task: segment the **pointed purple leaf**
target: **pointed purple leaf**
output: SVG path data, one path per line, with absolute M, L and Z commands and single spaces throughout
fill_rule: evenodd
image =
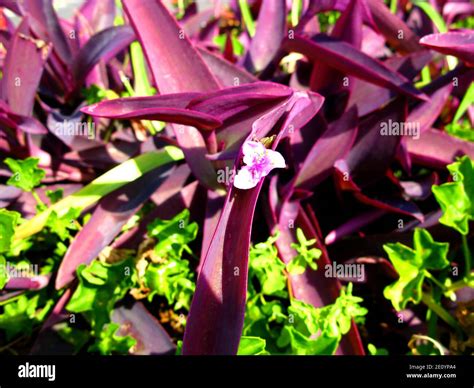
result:
M 25 116 L 31 116 L 33 109 L 34 101 L 43 72 L 45 63 L 49 55 L 51 47 L 43 41 L 34 39 L 26 35 L 25 31 L 28 27 L 29 20 L 26 16 L 15 32 L 9 45 L 8 50 L 3 69 L 3 77 L 1 81 L 2 95 L 13 113 Z
M 255 35 L 250 43 L 250 47 L 244 62 L 244 66 L 251 72 L 259 72 L 266 68 L 272 61 L 275 56 L 278 52 L 286 31 L 286 0 L 263 0 L 259 13 L 256 31 Z
M 296 36 L 292 39 L 286 38 L 283 44 L 283 48 L 288 51 L 295 51 L 303 54 L 313 61 L 319 60 L 346 74 L 354 76 L 375 84 L 381 86 L 388 88 L 414 98 L 426 100 L 426 96 L 411 85 L 410 81 L 400 74 L 388 68 L 381 62 L 368 56 L 347 43 L 327 36 L 322 34 L 319 34 L 311 39 L 301 36 Z
M 137 342 L 129 354 L 138 355 L 173 355 L 176 349 L 173 342 L 158 320 L 152 316 L 141 302 L 135 302 L 131 308 L 125 306 L 121 306 L 114 309 L 112 313 L 112 321 L 121 325 L 116 334 L 120 336 L 132 336 Z
M 438 34 L 433 34 L 425 36 L 420 40 L 420 44 L 424 46 L 447 55 L 451 55 L 457 57 L 471 66 L 474 66 L 474 32 L 472 31 L 454 31 Z
M 120 26 L 118 27 L 111 27 L 101 31 L 90 38 L 86 44 L 82 47 L 77 55 L 74 59 L 72 70 L 75 78 L 76 86 L 80 86 L 88 74 L 100 60 L 107 62 L 131 44 L 135 39 L 135 32 L 128 26 Z

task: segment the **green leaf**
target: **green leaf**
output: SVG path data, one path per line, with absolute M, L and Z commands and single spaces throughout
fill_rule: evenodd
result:
M 59 216 L 54 210 L 50 215 L 47 221 L 46 226 L 48 226 L 52 232 L 58 235 L 63 241 L 70 237 L 70 230 L 77 230 L 78 228 L 74 221 L 80 216 L 82 210 L 75 208 L 70 208 L 66 214 Z
M 471 83 L 462 100 L 459 106 L 453 119 L 453 122 L 456 122 L 460 120 L 463 115 L 467 112 L 468 108 L 474 104 L 474 82 L 471 82 Z
M 298 275 L 304 273 L 304 272 L 308 266 L 315 271 L 317 269 L 317 265 L 316 260 L 320 257 L 322 253 L 319 249 L 315 248 L 307 249 L 316 243 L 316 239 L 307 240 L 302 230 L 299 227 L 296 232 L 298 243 L 292 243 L 291 247 L 297 251 L 297 255 L 288 263 L 287 268 L 288 272 L 293 275 Z
M 251 10 L 249 4 L 247 0 L 239 0 L 239 5 L 243 20 L 250 37 L 254 37 L 256 30 L 255 23 L 253 19 Z
M 4 330 L 6 335 L 7 340 L 10 340 L 19 334 L 30 335 L 34 325 L 38 323 L 39 320 L 36 313 L 38 307 L 39 295 L 36 295 L 29 299 L 26 295 L 21 295 L 18 299 L 4 306 L 4 312 L 0 316 L 0 329 Z
M 63 188 L 59 188 L 59 189 L 52 191 L 54 190 L 46 190 L 45 193 L 46 195 L 49 199 L 52 205 L 53 204 L 57 202 L 62 199 L 64 194 L 64 190 Z
M 440 219 L 440 222 L 455 229 L 463 235 L 467 235 L 469 228 L 469 221 L 474 220 L 474 205 L 471 199 L 474 198 L 474 163 L 469 157 L 464 156 L 452 164 L 448 165 L 448 169 L 453 176 L 453 181 L 439 186 L 433 186 L 432 190 L 443 211 L 443 215 Z
M 392 243 L 384 245 L 384 249 L 387 253 L 392 263 L 400 276 L 398 280 L 384 289 L 384 296 L 391 301 L 395 309 L 399 311 L 403 309 L 410 300 L 416 304 L 421 301 L 422 293 L 422 285 L 428 270 L 440 270 L 445 268 L 450 265 L 447 256 L 449 248 L 449 243 L 439 243 L 435 242 L 427 230 L 416 228 L 414 234 L 414 249 L 408 247 L 400 243 Z
M 5 258 L 2 256 L 0 256 L 0 290 L 2 290 L 8 281 L 7 264 Z
M 189 263 L 187 260 L 175 259 L 173 258 L 162 264 L 153 264 L 148 265 L 145 275 L 145 284 L 152 291 L 149 295 L 149 301 L 156 295 L 165 296 L 169 304 L 176 310 L 183 308 L 189 310 L 191 301 L 195 288 L 195 284 L 192 278 L 192 274 L 189 268 Z
M 313 340 L 298 331 L 293 327 L 289 326 L 285 326 L 279 339 L 278 340 L 278 346 L 284 347 L 289 345 L 291 349 L 291 354 L 302 355 L 333 355 L 337 349 L 339 342 L 339 338 L 333 338 L 322 335 Z
M 259 243 L 251 247 L 249 254 L 249 291 L 251 291 L 253 284 L 253 279 L 257 280 L 259 284 L 259 290 L 262 294 L 270 296 L 271 295 L 287 298 L 288 294 L 286 290 L 287 286 L 287 279 L 284 271 L 285 269 L 285 265 L 278 256 L 278 251 L 274 244 L 278 237 L 277 235 L 269 238 L 266 242 Z
M 140 280 L 149 291 L 149 300 L 152 300 L 155 295 L 159 295 L 165 297 L 170 305 L 173 305 L 175 310 L 183 308 L 189 310 L 191 299 L 195 289 L 195 284 L 192 273 L 189 267 L 189 261 L 182 258 L 184 251 L 193 254 L 188 244 L 194 240 L 197 236 L 198 226 L 196 222 L 190 223 L 189 220 L 190 216 L 188 208 L 169 220 L 165 220 L 157 219 L 148 225 L 148 236 L 157 239 L 154 249 L 154 254 L 153 263 L 149 263 L 145 258 L 140 261 L 145 263 L 144 270 L 140 272 Z M 139 262 L 138 267 L 144 267 Z
M 334 304 L 324 307 L 319 309 L 319 323 L 322 333 L 328 337 L 336 338 L 340 338 L 349 332 L 351 325 L 351 320 L 353 319 L 357 322 L 361 322 L 367 313 L 367 309 L 359 305 L 363 300 L 362 298 L 352 295 L 352 283 L 350 283 L 346 288 L 341 290 L 341 295 L 336 300 Z
M 197 235 L 198 227 L 197 223 L 194 222 L 190 224 L 189 221 L 190 214 L 187 208 L 170 220 L 165 220 L 157 219 L 148 225 L 148 236 L 157 238 L 158 242 L 153 250 L 160 259 L 180 259 L 184 250 L 191 253 L 189 246 L 187 244 L 195 239 Z
M 34 188 L 40 184 L 45 175 L 45 171 L 37 167 L 39 162 L 38 158 L 30 157 L 24 160 L 17 160 L 10 158 L 5 159 L 5 162 L 13 173 L 13 175 L 8 179 L 7 184 L 13 186 L 17 187 L 27 192 L 31 192 Z
M 13 211 L 9 211 L 5 209 L 0 209 L 0 253 L 6 252 L 10 251 L 13 238 L 15 232 L 15 228 L 20 218 L 20 213 Z
M 76 313 L 84 313 L 91 323 L 94 334 L 98 335 L 104 325 L 110 321 L 110 317 L 112 310 L 117 302 L 123 298 L 135 283 L 136 279 L 136 273 L 133 261 L 132 259 L 128 259 L 115 264 L 108 264 L 95 260 L 88 266 L 83 264 L 78 267 L 77 272 L 79 280 L 79 285 L 67 306 L 68 311 Z
M 265 351 L 266 346 L 266 342 L 264 338 L 246 336 L 242 336 L 240 342 L 237 355 L 262 355 L 267 354 L 266 349 Z
M 88 352 L 98 352 L 102 355 L 123 354 L 128 354 L 129 350 L 137 343 L 136 339 L 130 336 L 119 336 L 115 333 L 120 329 L 120 325 L 115 323 L 111 323 L 104 326 L 103 330 L 100 333 L 99 337 L 95 343 L 89 347 Z
M 373 355 L 382 356 L 389 355 L 389 353 L 387 349 L 383 348 L 378 348 L 374 345 L 370 343 L 369 342 L 368 347 L 369 354 L 375 356 Z

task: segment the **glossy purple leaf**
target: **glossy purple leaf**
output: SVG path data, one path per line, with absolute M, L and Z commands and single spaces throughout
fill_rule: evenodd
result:
M 173 17 L 161 2 L 157 0 L 151 0 L 145 3 L 139 0 L 123 0 L 124 9 L 130 20 L 139 40 L 143 47 L 152 75 L 161 94 L 192 92 L 211 92 L 219 89 L 220 85 L 204 62 L 199 53 L 193 46 Z M 206 186 L 210 188 L 217 188 L 216 174 L 212 164 L 205 156 L 207 152 L 215 152 L 216 145 L 212 133 L 209 139 L 204 139 L 202 134 L 196 128 L 173 126 L 175 135 L 188 163 L 196 177 Z
M 42 74 L 43 74 L 44 65 L 49 55 L 51 47 L 43 41 L 33 39 L 24 33 L 29 24 L 29 19 L 25 17 L 17 29 L 10 42 L 3 70 L 3 77 L 1 81 L 2 95 L 3 99 L 7 102 L 12 112 L 20 115 L 29 116 L 32 114 L 34 101 Z
M 347 43 L 327 36 L 322 34 L 319 34 L 311 39 L 301 36 L 295 36 L 294 39 L 285 39 L 283 46 L 284 50 L 300 52 L 312 60 L 321 60 L 336 69 L 346 74 L 354 76 L 375 84 L 398 92 L 414 98 L 426 100 L 426 96 L 411 85 L 409 81 L 400 74 L 386 67 L 379 61 L 368 56 Z
M 395 97 L 397 93 L 391 90 L 383 88 L 365 81 L 358 79 L 353 79 L 352 91 L 349 98 L 348 107 L 356 106 L 360 115 L 363 116 L 378 109 Z M 383 63 L 389 68 L 401 74 L 411 80 L 417 76 L 425 66 L 429 63 L 432 58 L 432 54 L 426 50 L 411 53 L 405 56 L 395 56 L 389 58 Z
M 244 63 L 245 68 L 252 72 L 260 72 L 270 64 L 275 56 L 278 52 L 286 31 L 286 0 L 263 0 L 259 13 L 255 35 L 250 44 L 249 50 L 246 56 Z
M 444 168 L 448 164 L 452 163 L 458 156 L 467 155 L 474 160 L 474 143 L 454 137 L 442 131 L 434 129 L 429 129 L 421 133 L 420 139 L 408 138 L 406 140 L 407 149 L 414 162 L 427 166 L 440 168 Z
M 218 80 L 222 87 L 230 87 L 259 81 L 258 79 L 250 73 L 215 54 L 203 48 L 199 48 L 199 52 L 206 64 Z
M 417 124 L 419 128 L 420 132 L 422 132 L 430 128 L 435 122 L 441 113 L 451 95 L 453 88 L 452 84 L 449 84 L 439 89 L 430 95 L 430 102 L 421 102 L 408 114 L 407 122 Z
M 152 316 L 141 302 L 135 302 L 131 307 L 121 306 L 114 309 L 112 313 L 112 321 L 120 325 L 116 335 L 123 336 L 132 336 L 137 342 L 130 352 L 130 354 L 137 355 L 174 355 L 176 348 L 172 340 L 156 318 Z
M 24 0 L 18 3 L 23 14 L 27 14 L 31 16 L 30 21 L 30 25 L 33 32 L 38 38 L 44 41 L 52 43 L 54 52 L 58 55 L 62 62 L 66 64 L 70 64 L 72 59 L 72 54 L 68 39 L 61 26 L 57 15 L 54 9 L 52 0 Z
M 203 61 L 200 55 L 180 28 L 176 21 L 166 8 L 161 1 L 155 0 L 144 2 L 140 0 L 123 0 L 124 9 L 129 17 L 136 33 L 143 46 L 152 73 L 161 94 L 181 92 L 209 92 L 219 89 L 218 82 Z
M 457 57 L 469 65 L 474 66 L 474 32 L 472 31 L 454 31 L 438 34 L 433 34 L 425 36 L 420 40 L 420 44 L 424 46 L 447 55 L 452 55 Z
M 341 15 L 333 29 L 331 36 L 335 38 L 348 43 L 359 49 L 361 48 L 362 38 L 362 17 L 363 19 L 361 0 L 351 0 L 347 7 Z M 311 90 L 318 91 L 339 89 L 343 88 L 344 75 L 323 62 L 316 61 L 313 66 L 310 82 Z M 349 91 L 352 87 L 352 82 L 348 81 Z
M 421 49 L 416 34 L 408 27 L 404 21 L 392 13 L 382 0 L 366 0 L 374 21 L 379 31 L 383 34 L 386 39 L 395 49 L 404 53 L 408 53 L 415 52 Z
M 384 175 L 395 156 L 397 148 L 402 138 L 401 134 L 391 133 L 389 132 L 393 127 L 406 122 L 406 103 L 402 100 L 396 100 L 383 109 L 369 116 L 360 122 L 358 134 L 355 143 L 347 157 L 345 159 L 347 163 L 351 179 L 353 179 L 360 185 L 364 185 L 374 181 Z M 386 134 L 382 131 L 385 127 L 387 129 Z
M 76 82 L 78 86 L 80 85 L 88 74 L 100 60 L 106 62 L 115 56 L 130 45 L 135 39 L 135 32 L 128 26 L 120 26 L 118 27 L 111 27 L 100 32 L 92 36 L 88 41 L 81 49 L 74 60 L 72 71 Z
M 332 123 L 317 141 L 313 145 L 302 165 L 297 172 L 293 182 L 294 187 L 310 189 L 329 176 L 336 160 L 344 157 L 354 142 L 357 134 L 357 109 L 350 109 L 337 121 Z

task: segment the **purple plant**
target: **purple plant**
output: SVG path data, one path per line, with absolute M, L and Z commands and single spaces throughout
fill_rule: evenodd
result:
M 26 279 L 5 279 L 5 290 L 43 289 L 50 283 L 65 293 L 49 296 L 55 305 L 46 316 L 31 352 L 42 353 L 55 326 L 62 322 L 67 311 L 89 312 L 77 295 L 92 295 L 89 288 L 117 286 L 107 300 L 96 288 L 93 294 L 109 307 L 89 321 L 96 343 L 90 349 L 113 354 L 99 333 L 103 331 L 117 342 L 117 349 L 131 348 L 130 341 L 116 339 L 129 335 L 143 345 L 137 354 L 168 354 L 175 346 L 164 328 L 189 301 L 186 326 L 176 323 L 174 329 L 183 339 L 182 354 L 238 354 L 242 335 L 252 325 L 246 324 L 254 278 L 249 277 L 253 248 L 271 236 L 279 260 L 276 273 L 285 276 L 287 288 L 270 302 L 288 292 L 285 308 L 296 310 L 299 302 L 315 310 L 355 300 L 346 277 L 325 276 L 325 266 L 356 263 L 371 269 L 366 278 L 354 287 L 354 295 L 365 295 L 369 312 L 366 328 L 361 335 L 357 313 L 339 318 L 339 341 L 315 345 L 307 338 L 312 353 L 365 354 L 369 343 L 381 340 L 388 332 L 409 342 L 413 326 L 403 334 L 392 328 L 397 313 L 383 296 L 383 287 L 401 275 L 394 253 L 385 247 L 395 242 L 420 244 L 418 238 L 437 244 L 415 228 L 425 228 L 427 233 L 456 247 L 469 243 L 446 229 L 431 187 L 451 182 L 445 167 L 464 155 L 474 159 L 473 124 L 474 34 L 472 28 L 473 9 L 469 1 L 431 2 L 429 8 L 410 2 L 392 2 L 392 11 L 380 0 L 283 1 L 271 0 L 231 2 L 227 7 L 217 2 L 212 9 L 203 9 L 201 2 L 184 1 L 182 10 L 160 0 L 123 0 L 118 8 L 114 0 L 86 0 L 71 19 L 59 18 L 51 0 L 0 1 L 0 64 L 3 76 L 0 83 L 0 230 L 6 231 L 0 241 L 0 258 L 11 261 L 31 260 L 45 268 L 45 273 Z M 171 258 L 181 265 L 179 292 L 163 291 L 159 287 L 173 288 L 145 271 L 166 263 L 160 242 L 166 241 L 181 254 Z M 50 243 L 48 233 L 54 235 L 63 251 L 47 246 L 55 261 L 47 266 L 42 255 L 30 247 Z M 166 298 L 168 322 L 153 314 L 153 292 Z M 188 209 L 197 226 L 187 219 L 183 233 L 171 234 L 175 217 Z M 193 294 L 175 310 L 170 301 L 180 292 Z M 121 265 L 134 267 L 129 280 L 116 272 Z M 368 334 L 382 319 L 388 328 L 383 334 Z M 279 341 L 285 343 L 294 333 L 287 326 Z M 436 271 L 447 269 L 437 262 L 425 268 Z M 443 321 L 452 328 L 454 316 L 450 311 Z M 191 268 L 179 261 L 186 253 L 190 255 Z M 417 304 L 409 311 L 419 317 L 423 312 Z M 382 305 L 380 315 L 371 312 L 371 307 Z M 466 279 L 471 279 L 470 265 L 465 265 Z M 130 308 L 121 301 L 133 298 Z M 0 298 L 17 296 L 1 292 Z

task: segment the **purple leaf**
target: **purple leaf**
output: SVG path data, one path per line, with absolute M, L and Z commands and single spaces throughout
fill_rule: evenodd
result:
M 354 142 L 357 134 L 357 109 L 351 109 L 344 114 L 340 119 L 330 125 L 320 138 L 316 141 L 306 157 L 303 164 L 296 174 L 293 183 L 294 187 L 309 189 L 313 187 L 329 176 L 336 160 L 344 157 Z
M 200 55 L 180 28 L 175 19 L 159 0 L 151 0 L 145 3 L 139 0 L 123 0 L 124 8 L 141 43 L 155 82 L 161 94 L 182 92 L 210 92 L 221 88 L 217 80 L 212 74 Z M 173 126 L 175 135 L 188 163 L 196 177 L 206 186 L 210 188 L 217 187 L 215 170 L 212 164 L 205 156 L 208 151 L 212 153 L 217 151 L 214 134 L 210 134 L 206 140 L 196 128 Z
M 254 212 L 259 193 L 265 180 L 262 179 L 255 188 L 248 190 L 240 190 L 232 186 L 229 191 L 222 211 L 199 275 L 196 291 L 194 295 L 184 337 L 183 354 L 236 354 L 242 332 L 244 318 L 247 283 L 250 237 Z M 268 134 L 276 123 L 264 120 L 260 125 L 255 125 L 247 139 L 251 140 L 255 137 L 260 139 Z M 286 121 L 280 128 L 272 145 L 274 151 L 283 134 L 287 133 L 290 120 Z M 300 120 L 301 126 L 312 117 L 308 116 Z M 298 98 L 297 94 L 291 105 L 286 108 L 291 109 Z M 240 164 L 242 149 L 236 162 Z M 234 173 L 237 168 L 237 163 L 234 167 Z M 238 276 L 234 275 L 238 270 Z
M 457 57 L 469 65 L 474 66 L 474 32 L 472 31 L 454 31 L 438 34 L 433 34 L 425 36 L 420 40 L 420 44 L 424 46 L 447 55 L 452 55 Z
M 152 316 L 141 302 L 135 302 L 130 309 L 125 306 L 121 306 L 114 309 L 112 313 L 112 321 L 121 325 L 116 334 L 120 336 L 132 336 L 137 342 L 130 353 L 134 355 L 171 355 L 175 353 L 175 345 L 165 330 L 154 316 Z
M 251 72 L 259 72 L 266 68 L 272 61 L 275 56 L 278 52 L 286 31 L 286 0 L 263 0 L 259 13 L 256 31 L 255 35 L 250 43 L 250 47 L 244 62 L 244 66 Z
M 202 48 L 199 48 L 199 52 L 206 64 L 218 80 L 222 87 L 230 87 L 248 83 L 257 82 L 259 78 L 257 78 L 243 69 L 237 66 L 215 54 Z
M 31 15 L 30 24 L 33 33 L 39 38 L 44 41 L 52 43 L 54 52 L 58 55 L 62 62 L 66 64 L 70 64 L 72 57 L 72 53 L 66 36 L 61 26 L 57 15 L 53 7 L 52 0 L 26 0 L 19 2 L 19 6 L 23 14 Z
M 97 117 L 104 117 L 118 119 L 155 120 L 159 120 L 194 126 L 204 130 L 211 130 L 223 124 L 217 117 L 187 108 L 187 107 L 193 99 L 201 95 L 197 93 L 181 93 L 179 94 L 168 94 L 149 97 L 139 97 L 108 100 L 83 108 L 81 112 Z
M 392 129 L 405 123 L 406 119 L 406 102 L 398 100 L 396 100 L 383 109 L 369 116 L 359 123 L 359 128 L 358 135 L 354 145 L 348 155 L 345 159 L 347 163 L 351 179 L 354 179 L 358 184 L 362 186 L 374 181 L 383 176 L 393 160 L 402 137 L 400 133 L 391 133 Z
M 346 8 L 338 20 L 332 32 L 331 36 L 335 38 L 348 43 L 359 49 L 361 48 L 362 38 L 362 9 L 361 0 L 351 0 Z M 310 84 L 311 90 L 318 91 L 338 89 L 342 89 L 344 75 L 339 72 L 327 64 L 316 61 L 311 74 Z M 352 82 L 348 81 L 349 90 L 352 88 Z
M 43 73 L 44 65 L 49 55 L 51 47 L 42 41 L 34 39 L 24 34 L 26 29 L 27 31 L 29 19 L 25 17 L 15 32 L 9 46 L 3 70 L 3 77 L 1 83 L 1 94 L 3 98 L 8 104 L 13 113 L 25 116 L 31 116 L 33 109 L 34 101 L 41 77 Z
M 368 7 L 375 23 L 380 32 L 384 35 L 388 42 L 397 50 L 407 53 L 415 52 L 421 49 L 420 45 L 418 43 L 418 38 L 414 32 L 397 16 L 392 13 L 384 3 L 383 1 L 377 0 L 367 0 Z
M 396 93 L 392 91 L 359 79 L 353 79 L 352 91 L 349 98 L 348 107 L 356 105 L 360 116 L 364 116 L 378 109 L 395 97 Z M 389 68 L 401 74 L 411 80 L 429 63 L 432 58 L 432 54 L 426 50 L 411 53 L 405 56 L 395 56 L 389 58 L 383 63 Z
M 128 26 L 120 26 L 118 27 L 111 27 L 100 32 L 92 36 L 82 48 L 74 59 L 72 71 L 76 82 L 76 86 L 80 86 L 87 75 L 100 60 L 107 62 L 127 47 L 135 40 L 135 32 Z
M 429 129 L 421 133 L 420 138 L 416 139 L 410 137 L 406 139 L 407 150 L 414 162 L 427 166 L 439 168 L 443 168 L 448 164 L 452 163 L 458 156 L 467 155 L 474 160 L 474 143 L 457 138 L 439 130 L 433 129 Z
M 378 61 L 368 56 L 347 43 L 327 36 L 322 34 L 319 34 L 311 39 L 301 36 L 295 36 L 294 39 L 284 39 L 283 48 L 288 51 L 295 51 L 303 54 L 313 61 L 319 60 L 324 62 L 343 73 L 357 77 L 380 86 L 382 86 L 414 98 L 426 100 L 426 96 L 411 85 L 409 81 L 400 74 L 388 68 Z

